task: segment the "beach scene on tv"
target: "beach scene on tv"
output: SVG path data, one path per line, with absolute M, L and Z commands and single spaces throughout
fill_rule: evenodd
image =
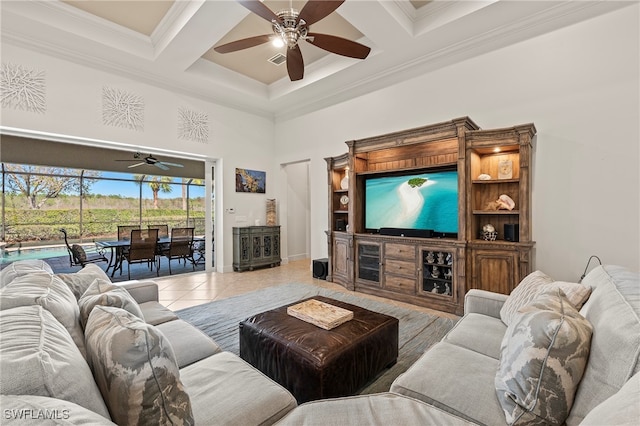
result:
M 454 233 L 458 231 L 458 180 L 456 171 L 440 171 L 400 176 L 389 176 L 370 178 L 365 181 L 365 228 L 371 230 L 378 230 L 384 227 L 420 229 L 429 229 L 440 232 Z

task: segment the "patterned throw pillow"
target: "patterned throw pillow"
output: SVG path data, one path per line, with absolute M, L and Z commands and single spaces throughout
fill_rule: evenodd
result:
M 194 420 L 190 400 L 180 380 L 180 374 L 172 347 L 159 330 L 123 309 L 101 306 L 96 306 L 90 314 L 86 329 L 86 342 L 88 355 L 93 367 L 95 379 L 111 414 L 112 420 L 120 426 L 133 425 L 194 425 Z
M 576 391 L 584 372 L 589 355 L 592 327 L 588 322 L 567 299 L 561 289 L 555 288 L 541 294 L 532 302 L 521 309 L 520 314 L 513 323 L 509 325 L 502 342 L 499 366 L 495 379 L 496 393 L 509 425 L 563 424 L 570 412 Z
M 80 313 L 80 320 L 83 328 L 86 328 L 87 321 L 92 309 L 96 306 L 108 306 L 121 308 L 131 313 L 139 318 L 144 319 L 143 314 L 138 304 L 126 289 L 122 288 L 102 279 L 96 278 L 85 292 L 78 302 Z
M 590 288 L 581 284 L 559 281 L 555 281 L 547 275 L 540 271 L 535 271 L 525 277 L 511 293 L 501 309 L 500 314 L 502 321 L 508 326 L 518 314 L 519 309 L 533 300 L 542 293 L 552 288 L 561 288 L 568 299 L 577 309 L 581 308 L 588 298 L 591 292 Z

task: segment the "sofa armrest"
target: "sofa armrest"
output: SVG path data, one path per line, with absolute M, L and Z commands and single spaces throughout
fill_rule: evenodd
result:
M 487 315 L 495 318 L 500 319 L 500 311 L 508 296 L 503 294 L 491 292 L 490 291 L 475 289 L 470 289 L 465 296 L 464 311 L 465 314 L 472 313 L 477 313 Z
M 159 299 L 158 286 L 154 281 L 141 281 L 134 280 L 121 283 L 113 283 L 126 289 L 136 301 L 139 304 L 147 302 L 156 301 L 156 303 Z

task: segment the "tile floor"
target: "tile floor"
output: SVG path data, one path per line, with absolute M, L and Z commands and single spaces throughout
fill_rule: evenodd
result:
M 172 310 L 177 310 L 211 301 L 225 298 L 276 285 L 290 283 L 303 283 L 315 285 L 329 289 L 349 293 L 418 311 L 456 319 L 460 318 L 454 315 L 384 298 L 352 292 L 337 284 L 313 278 L 310 259 L 306 259 L 287 263 L 277 267 L 244 272 L 217 273 L 198 272 L 152 279 L 159 284 L 159 299 L 162 304 Z

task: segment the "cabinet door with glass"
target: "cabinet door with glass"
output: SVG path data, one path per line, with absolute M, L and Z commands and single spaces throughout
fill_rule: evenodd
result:
M 425 295 L 431 295 L 439 297 L 452 298 L 454 294 L 455 260 L 455 253 L 454 249 L 433 247 L 422 247 L 420 250 L 421 275 L 419 285 L 419 293 Z
M 380 287 L 380 266 L 381 262 L 380 251 L 380 244 L 378 243 L 358 241 L 356 244 L 356 282 L 367 286 Z

